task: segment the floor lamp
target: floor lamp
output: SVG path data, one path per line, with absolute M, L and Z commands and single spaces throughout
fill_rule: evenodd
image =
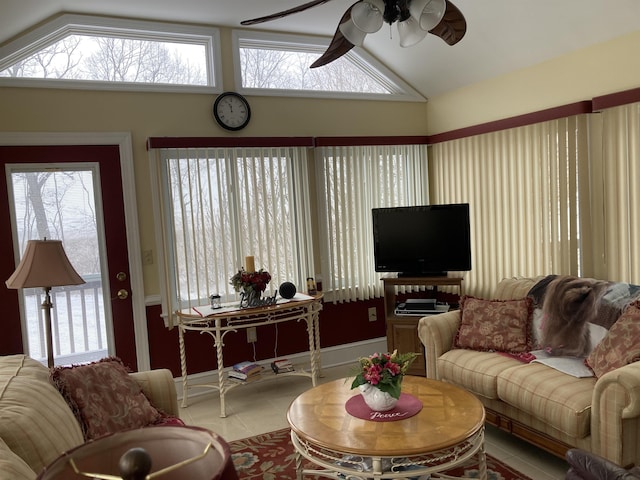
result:
M 71 265 L 60 240 L 48 240 L 29 240 L 23 256 L 15 271 L 6 282 L 7 288 L 16 289 L 42 287 L 45 293 L 45 298 L 41 306 L 44 311 L 48 366 L 53 368 L 54 364 L 53 344 L 51 322 L 51 310 L 53 306 L 51 300 L 50 291 L 52 287 L 57 286 L 75 285 L 84 284 L 85 282 Z

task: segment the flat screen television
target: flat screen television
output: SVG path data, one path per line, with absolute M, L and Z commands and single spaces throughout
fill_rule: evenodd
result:
M 471 271 L 471 260 L 469 204 L 445 204 L 440 205 L 376 208 L 372 210 L 375 268 L 376 272 L 397 272 L 402 276 L 441 276 L 450 271 Z

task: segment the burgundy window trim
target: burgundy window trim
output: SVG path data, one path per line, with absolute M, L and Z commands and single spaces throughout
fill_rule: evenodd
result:
M 313 137 L 240 137 L 236 138 L 224 137 L 149 137 L 147 141 L 147 150 L 151 149 L 168 148 L 195 148 L 218 147 L 224 148 L 247 147 L 294 147 L 298 146 L 307 147 L 314 147 Z
M 633 103 L 640 102 L 640 88 L 637 88 L 602 96 L 594 97 L 592 101 L 593 105 L 593 111 L 600 111 L 604 109 Z
M 240 137 L 236 138 L 220 137 L 149 137 L 147 141 L 147 149 L 170 148 L 226 147 L 275 147 L 298 146 L 314 147 L 323 146 L 359 146 L 427 144 L 428 136 L 382 136 L 360 137 L 344 137 Z
M 382 136 L 360 137 L 348 137 L 315 137 L 315 147 L 328 146 L 364 146 L 387 145 L 412 145 L 427 144 L 429 136 Z
M 428 140 L 429 145 L 462 138 L 504 130 L 567 117 L 580 114 L 592 113 L 592 101 L 582 101 L 574 103 L 539 111 L 495 121 L 485 123 L 428 136 Z

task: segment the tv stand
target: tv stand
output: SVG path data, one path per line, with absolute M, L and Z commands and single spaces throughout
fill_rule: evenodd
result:
M 444 271 L 440 272 L 423 272 L 419 273 L 413 272 L 398 272 L 398 278 L 415 278 L 436 277 L 438 278 L 447 277 L 448 273 L 449 272 Z
M 394 275 L 381 278 L 384 284 L 384 303 L 386 326 L 387 345 L 388 351 L 392 352 L 397 349 L 401 353 L 415 352 L 423 355 L 415 360 L 406 373 L 413 375 L 426 376 L 426 367 L 424 353 L 424 347 L 418 337 L 417 332 L 417 326 L 421 316 L 396 315 L 395 311 L 397 291 L 397 286 L 433 286 L 436 294 L 438 286 L 452 286 L 457 287 L 459 296 L 463 296 L 462 277 L 434 276 L 429 277 L 423 276 L 404 277 L 399 275 Z M 430 315 L 425 312 L 425 316 Z

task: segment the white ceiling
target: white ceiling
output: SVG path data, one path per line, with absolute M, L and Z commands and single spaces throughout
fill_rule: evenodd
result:
M 367 37 L 363 47 L 426 97 L 433 96 L 525 67 L 598 43 L 640 30 L 640 0 L 452 0 L 467 19 L 467 34 L 458 45 L 450 46 L 431 34 L 418 45 L 408 48 L 400 48 L 396 29 L 386 25 L 378 32 Z M 81 13 L 236 27 L 240 27 L 241 20 L 265 15 L 297 6 L 310 0 L 0 0 L 0 44 L 54 15 L 61 13 Z M 291 16 L 250 28 L 280 32 L 307 33 L 331 37 L 343 13 L 356 0 L 332 0 L 325 4 Z

